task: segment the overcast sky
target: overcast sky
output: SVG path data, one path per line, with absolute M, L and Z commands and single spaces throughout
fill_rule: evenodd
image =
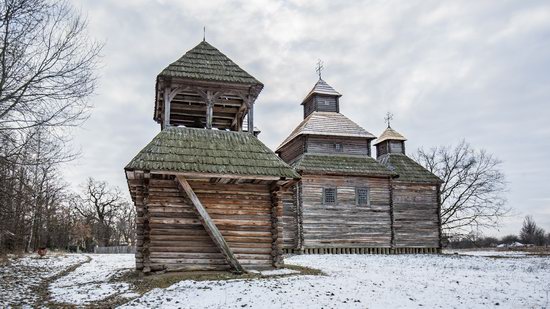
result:
M 127 191 L 123 168 L 161 129 L 153 120 L 154 84 L 157 73 L 202 41 L 202 27 L 207 26 L 206 40 L 263 83 L 265 87 L 256 102 L 256 124 L 262 131 L 260 139 L 273 150 L 302 119 L 301 101 L 316 81 L 315 64 L 318 58 L 325 62 L 324 79 L 342 94 L 341 112 L 377 136 L 384 130 L 384 114 L 390 110 L 394 115 L 393 127 L 408 138 L 407 149 L 411 152 L 420 147 L 455 144 L 464 139 L 477 148 L 483 148 L 500 158 L 509 184 L 508 202 L 515 211 L 498 230 L 488 231 L 492 236 L 518 232 L 523 216 L 531 213 L 540 225 L 550 232 L 550 22 L 550 3 L 546 1 L 318 1 L 303 0 L 283 1 L 211 1 L 82 0 L 74 2 L 88 18 L 90 35 L 105 43 L 98 92 L 90 99 L 95 107 L 91 117 L 82 129 L 75 132 L 75 141 L 82 149 L 82 157 L 65 168 L 66 178 L 73 183 L 82 183 L 88 176 L 109 181 Z

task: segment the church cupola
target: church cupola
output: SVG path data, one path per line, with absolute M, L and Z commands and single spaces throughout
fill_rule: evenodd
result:
M 377 153 L 377 157 L 387 154 L 391 154 L 395 153 L 400 154 L 405 154 L 405 144 L 406 138 L 392 128 L 390 122 L 394 116 L 388 113 L 386 119 L 387 125 L 388 125 L 386 129 L 373 145 L 376 146 Z
M 328 112 L 332 112 L 339 113 L 339 99 L 342 95 L 339 93 L 322 79 L 321 74 L 323 67 L 322 63 L 323 62 L 319 61 L 316 70 L 319 76 L 319 80 L 317 82 L 311 90 L 307 95 L 301 104 L 304 106 L 304 119 L 308 117 L 312 113 L 315 111 Z

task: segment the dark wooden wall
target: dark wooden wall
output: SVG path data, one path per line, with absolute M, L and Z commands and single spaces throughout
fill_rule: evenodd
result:
M 393 183 L 393 204 L 394 226 L 394 240 L 396 248 L 439 248 L 439 222 L 437 189 L 437 185 L 430 185 L 406 183 L 395 181 Z
M 339 112 L 339 101 L 338 97 L 334 96 L 320 95 L 313 95 L 308 101 L 304 102 L 304 118 L 310 115 L 313 111 L 330 112 Z
M 346 155 L 371 155 L 370 146 L 370 141 L 365 138 L 349 137 L 318 136 L 314 135 L 308 135 L 306 136 L 300 136 L 294 139 L 278 151 L 279 155 L 285 162 L 290 163 L 296 160 L 301 154 L 306 153 L 333 154 Z M 335 148 L 336 142 L 342 145 L 342 152 L 337 152 Z
M 344 137 L 322 136 L 309 135 L 306 141 L 306 148 L 308 153 L 338 154 L 365 155 L 370 155 L 370 149 L 368 140 L 365 138 Z M 336 151 L 334 146 L 335 142 L 341 144 L 343 148 L 341 153 Z
M 282 219 L 283 227 L 283 248 L 287 249 L 291 249 L 298 248 L 300 245 L 299 241 L 300 229 L 300 224 L 298 210 L 298 203 L 299 189 L 297 185 L 294 185 L 291 189 L 285 192 L 282 197 L 283 205 L 283 215 Z
M 186 195 L 180 191 L 174 180 L 151 179 L 146 187 L 147 196 L 144 200 L 144 206 L 138 205 L 138 244 L 136 257 L 138 258 L 138 270 L 145 266 L 150 267 L 152 271 L 161 270 L 173 271 L 186 270 L 226 270 L 230 267 L 205 230 Z M 272 195 L 267 184 L 224 184 L 194 181 L 189 181 L 191 186 L 243 267 L 271 267 L 274 263 L 273 251 L 274 239 L 282 229 L 274 229 Z
M 390 192 L 389 179 L 385 178 L 359 177 L 347 176 L 304 175 L 301 181 L 302 191 L 302 220 L 303 248 L 334 248 L 343 247 L 347 248 L 362 247 L 384 247 L 389 248 L 391 243 Z M 356 206 L 355 187 L 369 187 L 371 206 Z M 323 187 L 337 187 L 337 205 L 322 205 L 322 193 Z
M 279 152 L 279 154 L 282 160 L 288 163 L 292 162 L 293 161 L 298 157 L 305 152 L 304 136 L 298 136 L 298 137 L 294 139 L 284 146 Z
M 400 153 L 405 154 L 405 143 L 402 141 L 385 141 L 375 146 L 377 147 L 377 157 L 389 153 Z

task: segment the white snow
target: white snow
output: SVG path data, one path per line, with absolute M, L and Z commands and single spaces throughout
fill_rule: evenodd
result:
M 249 270 L 250 273 L 258 274 L 265 277 L 277 276 L 281 276 L 295 274 L 301 273 L 299 271 L 286 268 L 279 268 L 281 269 L 265 270 Z
M 476 308 L 494 307 L 513 308 L 548 307 L 548 294 L 550 290 L 550 257 L 496 258 L 476 256 L 441 255 L 305 255 L 288 258 L 285 263 L 321 269 L 327 276 L 292 276 L 250 280 L 208 281 L 184 280 L 165 289 L 155 289 L 122 307 L 125 308 L 347 308 L 408 308 L 412 307 L 445 308 L 459 307 Z
M 50 291 L 52 299 L 56 302 L 74 305 L 83 305 L 106 299 L 106 298 L 117 295 L 127 298 L 138 296 L 137 294 L 131 292 L 129 284 L 121 282 L 113 283 L 108 281 L 113 277 L 135 267 L 135 260 L 133 254 L 90 254 L 91 261 L 80 266 L 73 272 L 55 281 L 50 284 Z
M 70 267 L 86 260 L 86 256 L 70 254 L 68 255 L 58 255 L 50 253 L 41 259 L 35 254 L 25 256 L 21 258 L 11 258 L 6 265 L 0 266 L 0 307 L 21 306 L 29 306 L 38 300 L 38 296 L 34 290 L 40 285 L 42 281 L 61 273 Z
M 533 254 L 530 252 L 519 251 L 497 250 L 479 250 L 457 249 L 447 249 L 442 253 L 449 254 L 467 255 L 474 256 L 497 257 L 523 257 Z

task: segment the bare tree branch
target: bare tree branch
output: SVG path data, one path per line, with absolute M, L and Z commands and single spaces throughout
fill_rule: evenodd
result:
M 500 170 L 501 161 L 483 150 L 477 151 L 464 141 L 453 147 L 437 147 L 429 150 L 419 149 L 415 157 L 417 161 L 444 181 L 440 189 L 442 206 L 441 210 L 442 226 L 447 233 L 458 234 L 481 228 L 493 227 L 499 224 L 499 220 L 509 212 L 504 195 L 506 191 L 506 183 L 504 174 Z

